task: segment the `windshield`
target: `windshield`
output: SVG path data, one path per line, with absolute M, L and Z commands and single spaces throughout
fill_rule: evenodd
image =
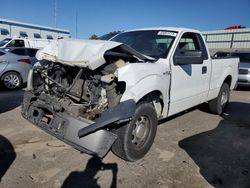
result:
M 166 58 L 169 51 L 172 45 L 177 34 L 176 32 L 159 30 L 147 30 L 143 31 L 135 31 L 127 32 L 119 34 L 112 39 L 110 40 L 123 43 L 129 46 L 142 54 L 156 58 Z
M 2 47 L 3 46 L 11 40 L 10 38 L 5 38 L 7 39 L 2 39 L 4 40 L 0 41 L 0 47 Z
M 98 36 L 98 40 L 108 40 L 112 38 L 113 37 L 119 33 L 109 33 L 104 35 L 103 35 L 99 37 Z

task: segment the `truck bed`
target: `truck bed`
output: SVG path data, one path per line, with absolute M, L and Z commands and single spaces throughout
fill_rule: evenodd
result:
M 236 75 L 238 74 L 238 70 L 239 58 L 231 57 L 225 57 L 221 58 L 215 57 L 211 57 L 212 65 L 212 72 L 210 80 L 210 90 L 208 94 L 208 100 L 215 98 L 218 94 L 221 86 L 225 78 L 225 75 Z M 232 81 L 230 87 L 230 89 L 234 89 L 236 86 L 237 80 L 237 76 L 231 76 Z

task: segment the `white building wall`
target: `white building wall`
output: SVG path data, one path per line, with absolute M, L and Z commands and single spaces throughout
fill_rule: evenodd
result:
M 210 31 L 202 32 L 204 38 L 208 46 L 208 48 L 213 49 L 250 49 L 250 29 L 237 29 L 233 30 L 224 30 Z
M 10 27 L 9 25 L 1 24 L 0 22 L 0 40 L 2 40 L 2 39 L 11 37 L 10 34 L 11 34 Z M 10 32 L 9 33 L 8 35 L 1 35 L 1 29 L 6 29 Z
M 50 35 L 54 38 L 52 39 L 57 39 L 58 37 L 58 33 L 57 32 L 53 32 L 47 31 L 42 30 L 41 33 L 42 38 L 43 38 L 47 39 L 47 35 Z
M 47 39 L 47 35 L 49 35 L 53 36 L 54 39 L 57 39 L 58 37 L 62 37 L 66 38 L 70 36 L 70 34 L 68 30 L 63 30 L 63 29 L 47 27 L 31 24 L 24 23 L 10 20 L 2 19 L 0 17 L 0 30 L 2 28 L 4 29 L 8 29 L 10 34 L 8 35 L 1 35 L 1 32 L 0 35 L 0 40 L 1 40 L 8 37 L 19 37 L 20 35 L 20 31 L 23 31 L 27 33 L 29 39 L 30 38 L 34 38 L 34 33 L 39 33 L 41 36 L 41 38 Z
M 34 33 L 40 33 L 40 30 L 38 29 L 26 28 L 18 26 L 11 26 L 12 36 L 13 37 L 19 37 L 20 35 L 20 31 L 26 32 L 28 36 L 28 38 L 34 38 Z

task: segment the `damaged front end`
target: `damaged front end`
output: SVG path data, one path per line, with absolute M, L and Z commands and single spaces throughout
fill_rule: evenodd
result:
M 144 57 L 135 53 L 129 48 L 118 43 L 110 46 L 106 49 L 97 49 L 102 54 L 97 58 L 92 56 L 93 64 L 85 59 L 80 63 L 81 58 L 75 62 L 71 53 L 70 58 L 63 53 L 65 49 L 63 44 L 57 46 L 53 49 L 53 44 L 38 53 L 39 62 L 34 67 L 29 76 L 28 87 L 28 91 L 25 91 L 22 108 L 22 113 L 23 117 L 47 132 L 82 152 L 95 155 L 102 157 L 107 153 L 117 137 L 112 130 L 114 122 L 117 124 L 131 119 L 135 112 L 136 104 L 132 99 L 127 101 L 119 102 L 126 88 L 126 83 L 118 81 L 114 71 L 127 64 L 133 62 L 142 62 Z M 86 51 L 89 47 L 85 45 L 82 52 L 86 53 Z M 78 45 L 77 45 L 70 51 L 74 51 Z M 97 51 L 91 54 L 97 54 Z M 60 56 L 61 53 L 64 57 Z

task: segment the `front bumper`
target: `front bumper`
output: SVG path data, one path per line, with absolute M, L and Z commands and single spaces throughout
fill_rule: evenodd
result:
M 104 157 L 116 139 L 118 137 L 113 133 L 104 129 L 105 126 L 118 121 L 124 120 L 128 120 L 134 115 L 135 109 L 135 102 L 131 100 L 130 102 L 121 103 L 115 107 L 107 110 L 103 113 L 99 119 L 95 122 L 82 118 L 75 118 L 65 113 L 57 112 L 53 111 L 50 115 L 50 121 L 47 120 L 46 112 L 49 111 L 51 112 L 54 107 L 51 108 L 47 101 L 40 102 L 42 101 L 37 102 L 37 97 L 30 92 L 25 92 L 23 102 L 22 109 L 22 113 L 23 117 L 29 121 L 43 130 L 70 145 L 79 151 L 93 155 L 96 155 L 100 157 Z

